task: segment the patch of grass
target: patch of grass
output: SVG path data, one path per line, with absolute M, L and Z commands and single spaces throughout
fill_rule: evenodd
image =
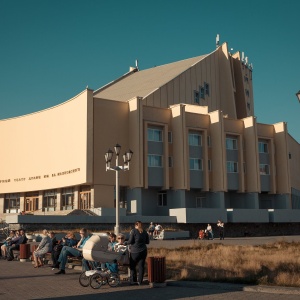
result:
M 166 257 L 167 274 L 167 279 L 182 280 L 211 281 L 252 284 L 275 285 L 296 287 L 300 287 L 300 243 L 280 241 L 273 244 L 258 246 L 246 246 L 215 244 L 202 245 L 191 247 L 181 247 L 176 249 L 156 248 L 150 248 L 148 251 L 148 256 L 162 256 Z

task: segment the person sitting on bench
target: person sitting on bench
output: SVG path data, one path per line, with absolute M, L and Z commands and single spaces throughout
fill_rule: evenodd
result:
M 13 250 L 19 250 L 21 244 L 26 244 L 28 239 L 27 238 L 25 234 L 25 230 L 23 229 L 22 229 L 18 232 L 20 233 L 20 237 L 17 241 L 12 243 L 8 248 L 7 259 L 8 261 L 12 261 L 14 259 L 13 254 Z
M 86 242 L 90 237 L 90 235 L 88 233 L 86 228 L 82 228 L 81 230 L 80 228 L 80 234 L 81 238 L 77 245 L 77 246 L 72 247 L 66 246 L 63 247 L 59 256 L 58 261 L 60 263 L 59 268 L 60 270 L 54 274 L 65 274 L 65 266 L 68 260 L 68 256 L 70 255 L 76 257 L 81 257 L 82 255 L 82 249 Z

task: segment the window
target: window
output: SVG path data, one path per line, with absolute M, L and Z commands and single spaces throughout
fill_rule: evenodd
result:
M 56 202 L 57 196 L 56 190 L 49 190 L 44 192 L 43 201 L 43 207 L 45 211 L 54 211 L 56 206 Z
M 202 170 L 202 159 L 196 158 L 191 158 L 189 159 L 190 165 L 190 170 Z
M 238 163 L 236 162 L 231 161 L 227 161 L 227 173 L 238 173 Z
M 260 175 L 270 175 L 270 170 L 269 165 L 265 164 L 260 164 Z
M 247 107 L 249 111 L 251 107 L 251 106 L 249 102 L 247 102 Z
M 248 78 L 247 73 L 244 77 L 244 81 L 247 82 L 248 82 Z
M 200 89 L 200 97 L 201 99 L 205 99 L 205 91 L 204 87 L 201 87 L 201 85 L 199 91 Z
M 205 94 L 209 96 L 210 95 L 209 84 L 208 83 L 204 83 L 205 90 Z
M 4 203 L 5 213 L 16 213 L 20 212 L 20 194 L 18 193 L 13 193 L 9 194 L 5 194 Z
M 248 98 L 250 94 L 248 89 L 245 89 L 245 93 L 247 97 L 248 95 Z
M 158 142 L 162 142 L 162 130 L 158 129 L 150 128 L 148 128 L 148 141 Z
M 74 193 L 73 188 L 64 188 L 66 189 L 62 189 L 61 200 L 61 205 L 63 210 L 70 210 L 74 208 L 73 205 L 74 197 Z
M 148 167 L 162 167 L 162 156 L 160 155 L 149 154 L 148 157 Z
M 203 208 L 207 207 L 206 201 L 206 197 L 196 197 L 196 207 L 199 208 Z
M 210 136 L 207 136 L 207 146 L 210 147 L 211 147 L 211 140 Z
M 167 193 L 165 192 L 159 192 L 158 195 L 158 200 L 157 205 L 160 207 L 167 206 Z
M 231 150 L 235 150 L 239 149 L 237 147 L 237 139 L 231 138 L 226 138 L 226 149 Z
M 168 159 L 168 164 L 170 168 L 173 167 L 173 157 L 169 156 Z
M 172 143 L 172 132 L 169 131 L 168 134 L 168 143 Z
M 199 99 L 199 92 L 195 90 L 194 91 L 194 103 L 195 103 L 199 104 L 200 100 Z
M 212 162 L 209 158 L 208 163 L 208 171 L 211 171 L 212 169 Z
M 258 149 L 259 153 L 268 153 L 268 146 L 267 142 L 258 142 Z
M 190 133 L 189 136 L 189 146 L 201 146 L 202 144 L 202 136 L 200 134 Z

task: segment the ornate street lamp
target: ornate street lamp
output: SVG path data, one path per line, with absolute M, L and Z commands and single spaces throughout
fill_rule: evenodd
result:
M 115 167 L 111 167 L 111 161 L 113 157 L 113 152 L 110 148 L 106 153 L 105 155 L 106 167 L 106 171 L 111 170 L 116 172 L 116 223 L 114 231 L 117 236 L 119 233 L 119 171 L 124 171 L 129 170 L 129 163 L 131 160 L 133 154 L 134 153 L 130 150 L 123 155 L 124 164 L 121 167 L 119 164 L 119 156 L 121 149 L 121 145 L 117 144 L 116 144 L 114 148 L 116 156 L 116 163 Z

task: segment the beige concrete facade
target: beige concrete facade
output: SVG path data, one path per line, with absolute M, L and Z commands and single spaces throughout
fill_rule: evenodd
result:
M 0 217 L 22 212 L 38 214 L 64 214 L 76 209 L 83 209 L 107 211 L 115 206 L 115 188 L 116 172 L 106 171 L 104 154 L 117 143 L 122 145 L 122 155 L 128 148 L 134 152 L 129 171 L 119 173 L 121 208 L 130 216 L 176 217 L 178 222 L 198 222 L 210 220 L 214 223 L 219 217 L 225 221 L 236 220 L 239 210 L 245 214 L 245 221 L 266 222 L 276 219 L 276 210 L 285 210 L 287 214 L 294 209 L 297 218 L 300 206 L 300 144 L 289 135 L 286 123 L 261 124 L 255 119 L 251 67 L 241 60 L 240 53 L 229 54 L 226 43 L 209 54 L 142 71 L 134 68 L 120 78 L 96 91 L 88 89 L 66 102 L 43 111 L 20 117 L 0 121 L 0 136 L 7 146 L 0 149 L 1 164 L 0 175 Z M 281 211 L 278 215 L 281 222 L 285 221 Z

